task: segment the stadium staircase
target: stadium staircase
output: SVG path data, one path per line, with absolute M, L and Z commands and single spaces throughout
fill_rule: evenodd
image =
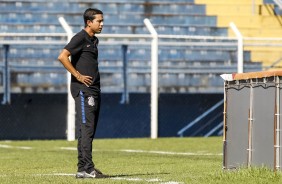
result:
M 231 1 L 221 0 L 195 0 L 195 4 L 200 5 L 206 5 L 206 14 L 209 16 L 216 16 L 217 20 L 216 27 L 221 28 L 226 28 L 228 37 L 234 37 L 236 36 L 233 30 L 229 26 L 231 21 L 235 23 L 241 33 L 244 37 L 259 38 L 265 38 L 270 37 L 277 38 L 281 38 L 282 32 L 282 17 L 281 19 L 282 12 L 272 0 L 235 0 Z M 178 131 L 179 136 L 189 135 L 190 136 L 199 136 L 222 135 L 222 118 L 219 113 L 223 109 L 214 109 L 211 106 L 211 110 L 207 110 Z M 244 54 L 250 54 L 250 61 L 253 62 L 262 61 L 264 69 L 272 69 L 270 66 L 274 65 L 279 68 L 282 66 L 281 60 L 282 58 L 281 47 L 244 46 Z
M 281 38 L 282 32 L 282 22 L 281 11 L 275 3 L 271 0 L 232 0 L 234 1 L 216 0 L 211 1 L 209 0 L 195 0 L 195 4 L 202 4 L 206 5 L 206 11 L 207 15 L 213 16 L 217 16 L 217 27 L 227 27 L 232 20 L 236 24 L 239 30 L 244 37 L 249 37 L 264 38 L 266 37 Z M 251 61 L 262 61 L 264 68 L 267 68 L 277 61 L 281 61 L 282 57 L 281 51 L 281 47 L 269 47 L 247 46 L 243 49 L 250 51 Z M 235 36 L 233 31 L 229 27 L 227 33 L 230 37 Z M 278 67 L 282 67 L 282 62 L 276 65 Z
M 159 34 L 207 36 L 226 36 L 231 35 L 227 24 L 228 18 L 224 19 L 212 12 L 212 5 L 205 6 L 205 1 L 183 0 L 168 1 L 154 0 L 149 1 L 141 0 L 134 1 L 124 0 L 98 0 L 94 2 L 89 0 L 64 0 L 60 1 L 54 0 L 47 1 L 43 0 L 3 0 L 0 6 L 0 33 L 14 32 L 19 33 L 65 33 L 58 20 L 58 16 L 63 16 L 70 25 L 75 33 L 82 29 L 82 12 L 89 7 L 95 7 L 104 10 L 105 26 L 103 33 L 108 34 L 150 34 L 143 22 L 143 18 L 149 18 Z M 189 46 L 185 47 L 181 46 L 159 46 L 159 77 L 160 91 L 167 93 L 222 93 L 223 80 L 218 76 L 223 73 L 232 73 L 237 71 L 236 47 L 203 47 Z M 50 66 L 59 67 L 57 57 L 63 45 L 25 45 L 11 44 L 9 51 L 9 65 L 18 67 L 12 75 L 12 92 L 19 92 L 66 92 L 66 73 L 41 72 L 44 68 Z M 143 47 L 131 46 L 128 49 L 128 84 L 130 92 L 150 92 L 150 46 Z M 120 45 L 100 45 L 100 63 L 104 92 L 122 92 L 122 69 L 122 54 Z M 261 71 L 262 65 L 251 61 L 260 61 L 262 58 L 255 57 L 246 49 L 244 53 L 245 71 Z M 23 39 L 18 37 L 8 37 L 0 39 L 17 40 Z M 28 71 L 28 66 L 37 66 L 37 70 L 34 73 L 32 67 Z M 49 40 L 48 36 L 44 36 L 41 40 Z M 27 67 L 22 72 L 19 66 Z M 4 52 L 0 52 L 3 59 Z M 255 17 L 255 23 L 259 23 Z M 60 37 L 60 41 L 66 38 Z

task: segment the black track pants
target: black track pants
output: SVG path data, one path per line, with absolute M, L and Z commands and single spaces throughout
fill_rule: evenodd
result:
M 80 91 L 79 95 L 76 98 L 75 96 L 76 117 L 79 124 L 78 141 L 77 149 L 78 151 L 78 172 L 85 171 L 89 173 L 94 170 L 94 164 L 92 160 L 92 145 L 93 139 L 95 134 L 99 116 L 100 106 L 100 102 L 101 100 L 100 95 L 91 95 L 84 92 Z

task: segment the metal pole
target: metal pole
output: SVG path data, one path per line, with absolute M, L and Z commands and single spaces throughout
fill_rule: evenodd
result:
M 6 49 L 5 48 L 6 52 L 6 61 L 7 69 L 6 67 L 7 71 L 7 82 L 6 80 L 7 84 L 7 104 L 11 104 L 11 71 L 9 66 L 8 59 L 9 50 L 10 46 L 9 45 L 5 45 Z
M 249 115 L 249 119 L 248 136 L 248 147 L 247 152 L 248 150 L 248 155 L 247 166 L 250 167 L 252 163 L 252 136 L 253 120 L 253 91 L 252 80 L 249 82 L 251 83 L 250 90 L 250 102 Z
M 275 125 L 275 143 L 274 147 L 275 145 L 275 170 L 280 170 L 280 150 L 281 146 L 280 139 L 280 80 L 278 75 L 275 80 L 276 86 L 276 104 L 275 121 L 276 124 Z
M 224 100 L 223 117 L 223 169 L 226 169 L 227 167 L 227 162 L 226 164 L 227 158 L 226 152 L 227 150 L 227 142 L 226 138 L 227 124 L 227 81 L 224 81 Z
M 124 83 L 123 88 L 123 92 L 122 97 L 120 103 L 123 104 L 128 104 L 129 102 L 129 98 L 127 83 L 127 62 L 128 64 L 127 57 L 127 52 L 128 46 L 126 45 L 122 45 L 122 49 L 123 61 L 123 85 Z
M 10 72 L 8 64 L 8 59 L 9 45 L 3 45 L 4 49 L 4 57 L 3 55 L 4 62 L 3 79 L 3 84 L 4 92 L 3 97 L 2 104 L 10 104 L 11 100 L 10 95 L 11 97 L 10 92 Z
M 230 26 L 231 28 L 234 32 L 236 36 L 238 41 L 237 50 L 237 63 L 238 61 L 237 68 L 237 73 L 243 73 L 243 37 L 242 35 L 235 24 L 232 22 L 231 21 Z
M 68 95 L 67 99 L 68 103 L 67 111 L 67 140 L 70 141 L 74 141 L 75 139 L 75 103 L 71 95 L 70 88 L 69 86 L 68 89 Z M 67 23 L 63 17 L 59 17 L 59 21 L 66 32 L 68 37 L 68 42 L 70 41 L 73 35 L 73 33 L 70 27 Z M 68 71 L 67 76 L 67 85 L 70 86 L 71 75 Z
M 7 100 L 7 71 L 6 67 L 7 69 L 6 58 L 5 46 L 3 46 L 4 50 L 3 59 L 4 63 L 3 68 L 3 77 L 2 75 L 3 79 L 3 98 L 1 104 L 6 104 Z
M 151 51 L 151 137 L 152 139 L 156 139 L 158 136 L 158 35 L 156 31 L 151 23 L 149 19 L 144 19 L 144 22 L 146 26 L 150 32 L 152 36 Z

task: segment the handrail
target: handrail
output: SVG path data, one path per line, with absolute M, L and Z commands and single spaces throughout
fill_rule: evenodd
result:
M 202 126 L 201 124 L 201 127 L 197 128 L 198 129 L 192 132 L 194 133 L 189 134 L 189 136 L 193 136 L 192 137 L 197 135 L 199 133 L 203 131 L 214 122 L 221 116 L 222 116 L 222 112 L 217 113 L 216 115 L 214 115 L 206 121 L 205 122 Z
M 282 47 L 282 38 L 274 37 L 263 38 L 257 37 L 245 37 L 243 38 L 244 42 L 244 46 L 248 46 L 263 47 Z
M 184 127 L 177 132 L 177 134 L 181 137 L 183 137 L 184 132 L 186 131 L 196 124 L 210 113 L 221 105 L 223 104 L 224 100 L 221 100 L 209 109 L 199 116 L 191 122 L 189 123 Z
M 204 40 L 213 40 L 232 41 L 232 43 L 238 40 L 237 39 L 236 37 L 213 36 L 204 36 L 182 35 L 171 35 L 159 34 L 158 37 L 160 39 L 181 39 L 185 40 L 184 44 L 188 39 L 202 41 L 200 42 L 190 42 L 193 43 L 213 43 L 211 42 L 207 42 Z M 129 43 L 133 41 L 119 40 L 117 39 L 119 38 L 128 39 L 126 38 L 133 39 L 133 38 L 140 39 L 148 39 L 148 41 L 142 40 L 137 41 L 140 43 L 145 42 L 149 45 L 150 44 L 150 40 L 152 36 L 148 34 L 98 34 L 97 37 L 102 38 L 113 38 L 118 40 L 115 40 L 103 41 L 104 43 L 107 42 L 113 43 L 118 42 L 127 42 Z M 66 33 L 0 33 L 0 37 L 26 37 L 24 38 L 33 37 L 64 37 L 68 38 Z M 273 42 L 282 42 L 282 38 L 280 37 L 243 37 L 244 43 L 244 46 L 259 46 L 261 45 L 258 43 L 251 44 L 244 42 L 246 41 L 268 42 L 273 46 L 280 46 L 280 44 L 276 44 Z M 6 43 L 11 44 L 33 44 L 35 43 L 33 42 L 37 40 L 32 40 L 24 39 L 26 40 L 0 40 L 0 44 Z M 38 40 L 39 41 L 43 44 L 51 42 L 55 43 L 59 41 L 59 44 L 64 43 L 59 40 Z M 167 42 L 160 40 L 160 44 L 167 45 L 173 43 L 178 43 L 179 45 L 179 42 Z M 220 43 L 224 46 L 227 42 L 218 42 Z M 65 45 L 66 41 L 67 40 L 63 40 Z M 210 44 L 211 47 L 214 44 Z M 183 44 L 182 42 L 181 45 Z
M 268 37 L 269 38 L 251 37 L 244 37 L 244 46 L 249 47 L 259 47 L 278 48 L 282 48 L 282 38 Z M 268 66 L 264 66 L 263 69 L 263 70 L 267 70 L 273 68 L 282 61 L 282 57 L 280 56 L 279 58 L 274 61 Z
M 278 64 L 282 61 L 282 57 L 281 57 L 278 59 L 269 66 L 267 68 L 266 66 L 264 70 L 266 70 L 276 67 L 274 66 Z
M 215 40 L 230 41 L 234 41 L 238 40 L 236 38 L 220 36 L 203 36 L 183 35 L 164 35 L 166 34 L 158 35 L 160 34 L 156 35 L 159 39 L 176 39 L 174 40 L 181 39 L 185 40 L 189 39 L 194 40 L 198 40 L 202 41 L 202 44 L 206 40 Z M 0 37 L 52 37 L 66 37 L 69 35 L 66 33 L 0 33 Z M 136 38 L 137 39 L 148 39 L 148 41 L 142 40 L 138 42 L 149 42 L 152 37 L 152 35 L 148 34 L 98 34 L 96 35 L 98 38 L 102 38 L 127 39 L 127 38 L 132 39 Z M 1 45 L 3 42 L 7 43 L 11 42 L 20 43 L 29 43 L 28 41 L 31 41 L 30 44 L 34 41 L 37 41 L 35 40 L 24 40 L 0 40 Z M 118 41 L 119 42 L 126 42 L 126 40 L 110 40 L 111 43 Z M 39 40 L 43 43 L 44 42 L 52 41 L 54 40 Z M 173 43 L 174 42 L 169 42 L 169 43 Z M 176 43 L 180 44 L 178 43 L 180 42 L 175 42 Z M 127 41 L 130 42 L 132 41 Z
M 282 1 L 280 0 L 273 0 L 273 2 L 274 2 L 278 5 L 279 9 L 282 9 Z
M 14 33 L 8 32 L 10 33 L 5 33 L 1 32 L 0 35 L 0 37 L 5 37 L 3 36 L 10 37 L 15 37 L 13 36 L 22 37 L 37 37 L 41 36 L 41 37 L 45 36 L 49 37 L 48 36 L 54 37 L 54 36 L 58 37 L 67 36 L 67 34 L 65 33 Z
M 234 42 L 233 44 L 234 39 L 226 37 L 197 36 L 175 35 L 158 35 L 151 23 L 150 24 L 149 19 L 145 19 L 144 22 L 150 31 L 152 35 L 141 34 L 137 35 L 119 34 L 101 34 L 96 36 L 102 39 L 100 44 L 136 44 L 149 45 L 149 39 L 152 39 L 151 47 L 152 49 L 152 80 L 151 84 L 152 88 L 152 105 L 152 123 L 152 127 L 151 138 L 157 138 L 157 110 L 158 88 L 158 45 L 175 46 L 223 46 L 221 47 L 230 46 L 235 46 Z M 50 39 L 42 41 L 43 40 L 37 40 L 37 37 L 44 37 L 42 36 L 51 37 L 67 37 L 68 41 L 73 34 L 67 24 L 61 16 L 59 19 L 66 32 L 65 34 L 61 33 L 54 33 L 49 35 L 45 33 L 37 33 L 35 34 L 31 33 L 27 34 L 19 33 L 14 33 L 0 34 L 0 36 L 14 37 L 17 36 L 26 38 L 26 36 L 32 37 L 32 40 L 28 39 L 24 40 L 1 40 L 0 43 L 19 44 L 60 44 L 64 45 L 66 42 L 66 40 L 54 40 Z M 179 42 L 175 41 L 167 41 L 167 39 L 184 39 L 185 41 Z M 68 128 L 68 135 L 73 131 L 73 128 Z M 134 40 L 128 41 L 127 38 L 134 39 L 139 39 L 139 41 Z M 224 41 L 220 42 L 213 43 L 209 40 L 218 41 Z M 73 137 L 68 136 L 68 141 L 69 140 L 73 140 Z M 231 41 L 231 44 L 225 41 Z M 113 38 L 117 40 L 114 40 L 108 38 Z M 158 44 L 158 39 L 161 41 Z M 104 39 L 108 39 L 110 40 L 102 40 Z M 164 41 L 160 39 L 166 39 Z M 186 41 L 187 39 L 191 39 L 188 41 Z M 69 114 L 74 114 L 73 112 Z M 196 40 L 194 41 L 190 41 L 191 40 Z
M 216 131 L 223 126 L 223 122 L 220 122 L 220 123 L 206 134 L 205 133 L 204 137 L 208 137 L 214 133 Z

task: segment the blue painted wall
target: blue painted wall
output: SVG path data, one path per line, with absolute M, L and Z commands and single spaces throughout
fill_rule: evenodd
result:
M 12 94 L 12 105 L 0 105 L 0 140 L 45 139 L 66 139 L 66 126 L 67 98 L 67 94 Z M 100 118 L 96 135 L 96 138 L 123 138 L 146 137 L 150 137 L 150 94 L 130 94 L 130 104 L 120 104 L 121 94 L 103 94 Z M 177 132 L 183 127 L 203 113 L 213 105 L 223 98 L 223 94 L 160 94 L 159 99 L 159 137 L 173 137 L 177 136 Z M 209 120 L 205 120 L 183 135 L 185 136 L 201 136 L 205 132 L 200 132 L 194 135 L 196 129 L 205 125 L 203 124 Z M 222 115 L 214 124 L 222 122 Z M 216 113 L 222 113 L 222 108 L 219 108 Z

